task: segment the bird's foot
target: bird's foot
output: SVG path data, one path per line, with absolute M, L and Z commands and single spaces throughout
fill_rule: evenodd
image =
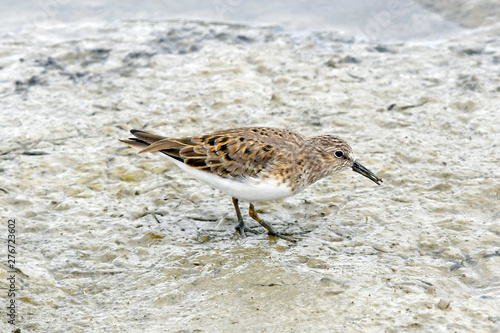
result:
M 243 220 L 240 220 L 238 226 L 235 227 L 236 231 L 239 233 L 240 237 L 246 237 L 245 233 L 245 229 L 247 229 Z
M 242 238 L 246 237 L 246 233 L 250 232 L 251 233 L 255 234 L 259 234 L 259 232 L 253 229 L 257 227 L 247 227 L 244 221 L 243 220 L 238 222 L 240 223 L 235 228 L 238 233 Z
M 269 232 L 267 233 L 271 236 L 274 236 L 282 239 L 293 243 L 297 243 L 298 240 L 294 238 L 290 237 L 287 235 L 283 233 L 279 232 Z
M 296 243 L 298 240 L 293 237 L 297 236 L 300 236 L 311 232 L 316 228 L 313 228 L 308 230 L 304 230 L 297 232 L 280 232 L 275 230 L 270 224 L 266 223 L 266 224 L 269 228 L 270 229 L 266 228 L 268 230 L 268 234 L 291 242 Z
M 267 232 L 269 236 L 277 237 L 293 243 L 296 243 L 298 240 L 293 237 L 304 235 L 311 232 L 315 228 L 311 229 L 297 232 L 281 232 L 276 230 L 273 226 L 269 224 L 264 222 Z M 263 233 L 253 229 L 255 228 L 259 228 L 259 226 L 247 227 L 246 224 L 240 224 L 235 227 L 236 231 L 237 231 L 241 238 L 245 238 L 248 232 L 255 234 L 261 234 Z

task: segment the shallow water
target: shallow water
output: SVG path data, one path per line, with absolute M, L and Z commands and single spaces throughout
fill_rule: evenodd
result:
M 18 325 L 23 331 L 44 331 L 161 332 L 390 331 L 496 331 L 500 329 L 500 179 L 499 162 L 500 24 L 487 25 L 428 42 L 375 43 L 334 32 L 289 32 L 273 27 L 174 20 L 138 21 L 66 25 L 64 35 L 56 25 L 2 37 L 0 48 L 0 122 L 3 126 L 0 165 L 1 220 L 17 219 Z M 128 137 L 129 128 L 139 128 L 165 135 L 181 136 L 246 125 L 262 125 L 289 128 L 307 135 L 330 133 L 347 138 L 361 162 L 385 180 L 381 187 L 350 171 L 328 178 L 292 198 L 257 204 L 260 215 L 280 230 L 312 230 L 295 245 L 260 234 L 241 239 L 234 233 L 235 217 L 230 198 L 189 178 L 159 155 L 139 155 L 116 140 Z M 0 286 L 6 289 L 6 262 L 0 262 Z M 2 291 L 1 302 L 8 302 Z

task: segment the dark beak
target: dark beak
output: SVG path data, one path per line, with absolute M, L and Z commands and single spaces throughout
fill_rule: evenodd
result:
M 380 185 L 379 181 L 380 182 L 383 182 L 381 178 L 380 178 L 372 172 L 356 161 L 355 160 L 352 167 L 353 171 L 354 171 L 368 178 L 373 181 L 377 184 Z

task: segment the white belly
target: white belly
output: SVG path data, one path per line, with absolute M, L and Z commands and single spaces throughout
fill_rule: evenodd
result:
M 288 186 L 271 179 L 263 180 L 252 178 L 246 178 L 241 181 L 228 178 L 222 178 L 211 173 L 187 166 L 183 163 L 172 158 L 168 157 L 173 163 L 196 179 L 231 196 L 239 199 L 253 202 L 258 201 L 274 200 L 290 196 L 293 194 Z

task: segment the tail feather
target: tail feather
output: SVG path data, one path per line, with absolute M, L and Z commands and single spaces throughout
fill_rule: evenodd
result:
M 149 146 L 149 144 L 148 143 L 141 140 L 139 140 L 135 138 L 131 138 L 127 140 L 123 140 L 119 139 L 119 141 L 126 144 L 131 147 L 141 149 L 141 150 Z
M 185 145 L 175 140 L 170 141 L 165 137 L 142 131 L 133 129 L 130 132 L 136 137 L 125 140 L 118 140 L 132 147 L 140 149 L 139 154 L 147 152 L 156 152 L 158 151 L 167 155 L 172 158 L 182 162 L 184 162 L 183 158 L 181 158 L 179 154 L 179 150 Z
M 132 129 L 130 132 L 138 139 L 133 139 L 138 140 L 145 142 L 149 144 L 153 144 L 155 142 L 160 140 L 165 139 L 165 137 L 146 132 L 138 130 Z
M 152 144 L 160 140 L 165 139 L 165 137 L 138 130 L 134 129 L 133 129 L 129 132 L 135 136 L 134 138 L 130 138 L 127 140 L 118 140 L 132 147 L 141 149 L 141 150 L 146 148 Z

